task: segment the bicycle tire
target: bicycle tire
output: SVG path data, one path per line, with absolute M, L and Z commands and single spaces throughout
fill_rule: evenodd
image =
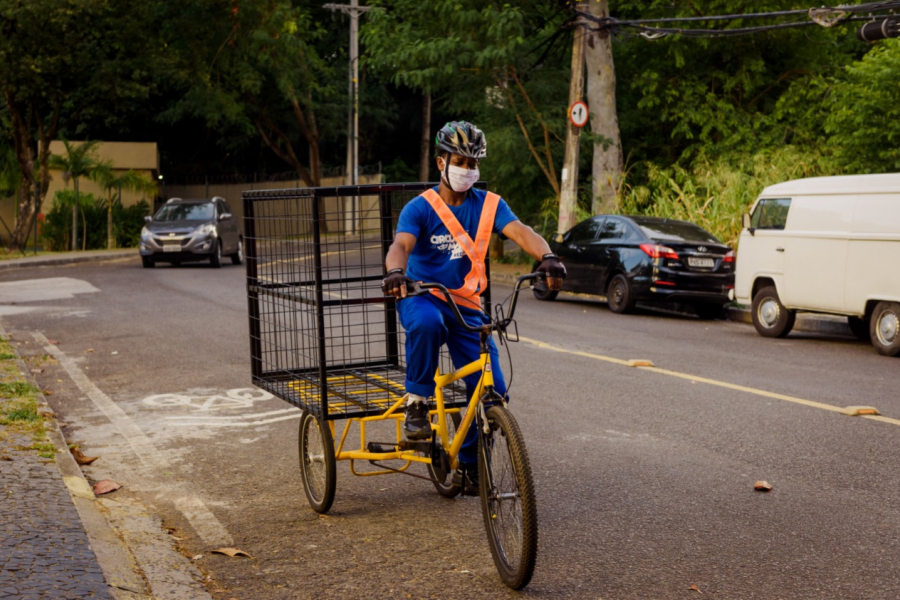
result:
M 431 463 L 428 463 L 427 468 L 429 476 L 435 488 L 440 495 L 447 498 L 455 498 L 462 490 L 462 485 L 456 485 L 452 484 L 453 472 L 446 472 L 441 479 Z M 451 444 L 457 432 L 462 419 L 459 413 L 446 413 L 446 418 L 448 419 L 449 437 Z M 431 460 L 435 460 L 434 456 Z
M 334 500 L 336 485 L 336 464 L 333 439 L 330 427 L 310 412 L 304 410 L 301 416 L 298 441 L 301 474 L 304 490 L 310 505 L 315 512 L 323 514 L 328 512 Z
M 499 574 L 504 583 L 512 589 L 520 589 L 526 586 L 532 578 L 536 562 L 538 539 L 538 527 L 536 501 L 530 464 L 521 432 L 513 415 L 504 406 L 493 406 L 485 412 L 491 432 L 487 435 L 481 427 L 479 434 L 479 484 L 483 516 L 492 555 Z

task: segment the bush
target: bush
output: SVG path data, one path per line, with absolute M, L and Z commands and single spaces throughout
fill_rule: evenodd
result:
M 42 242 L 46 250 L 55 251 L 64 251 L 71 248 L 72 207 L 75 201 L 75 192 L 70 190 L 64 190 L 56 193 L 49 210 L 45 215 L 41 236 Z M 81 193 L 78 198 L 79 207 L 78 240 L 80 249 L 106 249 L 107 241 L 108 200 L 88 194 Z M 118 201 L 113 204 L 113 225 L 116 236 L 117 247 L 136 247 L 139 242 L 141 229 L 144 224 L 144 216 L 150 214 L 150 207 L 145 199 L 134 205 L 123 209 Z
M 816 153 L 806 152 L 788 146 L 772 151 L 761 151 L 746 158 L 726 157 L 714 159 L 698 158 L 689 169 L 677 165 L 667 168 L 661 168 L 653 164 L 642 165 L 645 171 L 643 183 L 631 185 L 627 180 L 633 178 L 632 173 L 627 176 L 618 212 L 622 214 L 638 214 L 691 221 L 699 225 L 727 244 L 736 247 L 741 229 L 741 214 L 747 212 L 763 188 L 776 183 L 800 178 L 833 174 L 835 169 L 829 160 Z

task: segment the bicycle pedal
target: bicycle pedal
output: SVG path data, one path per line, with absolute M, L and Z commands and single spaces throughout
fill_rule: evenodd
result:
M 367 451 L 371 453 L 392 453 L 396 451 L 394 446 L 388 446 L 373 442 L 369 442 L 367 446 Z

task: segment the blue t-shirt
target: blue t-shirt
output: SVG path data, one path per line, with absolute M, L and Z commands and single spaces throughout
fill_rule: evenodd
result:
M 465 277 L 471 270 L 471 261 L 449 232 L 435 211 L 423 196 L 418 196 L 409 202 L 401 211 L 397 231 L 411 234 L 418 239 L 407 264 L 407 276 L 416 281 L 441 283 L 450 289 L 456 289 L 463 285 Z M 487 191 L 473 188 L 467 194 L 465 201 L 459 206 L 447 206 L 474 242 Z M 518 219 L 501 197 L 495 215 L 493 232 L 500 233 L 510 223 Z

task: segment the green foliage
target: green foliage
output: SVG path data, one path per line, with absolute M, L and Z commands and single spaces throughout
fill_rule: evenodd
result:
M 75 193 L 71 190 L 62 190 L 57 193 L 52 202 L 50 210 L 46 212 L 41 233 L 42 243 L 47 250 L 56 251 L 63 251 L 71 248 L 71 222 L 72 206 L 75 201 Z M 78 198 L 79 208 L 79 236 L 87 232 L 86 249 L 103 249 L 107 247 L 107 224 L 108 202 L 105 198 L 97 198 L 90 194 L 81 193 Z M 144 216 L 150 214 L 150 206 L 146 200 L 142 200 L 137 204 L 124 208 L 116 201 L 113 206 L 113 226 L 116 232 L 117 247 L 136 247 L 139 242 L 141 229 L 144 224 Z
M 3 142 L 5 141 L 0 137 L 0 198 L 10 197 L 15 195 L 21 183 L 21 177 L 16 159 L 14 148 L 10 145 Z
M 834 82 L 827 105 L 826 131 L 831 134 L 830 140 L 838 161 L 850 172 L 866 173 L 896 171 L 900 170 L 900 85 L 897 80 L 900 73 L 900 40 L 892 39 L 878 43 L 862 60 L 848 66 L 842 77 Z
M 732 247 L 736 246 L 741 228 L 741 215 L 748 210 L 764 187 L 792 179 L 830 174 L 834 167 L 830 160 L 820 154 L 789 146 L 771 150 L 761 150 L 751 155 L 742 153 L 712 158 L 701 156 L 687 169 L 678 165 L 663 168 L 651 163 L 645 166 L 646 175 L 634 183 L 626 183 L 619 210 L 620 214 L 640 214 L 691 221 L 701 226 Z

